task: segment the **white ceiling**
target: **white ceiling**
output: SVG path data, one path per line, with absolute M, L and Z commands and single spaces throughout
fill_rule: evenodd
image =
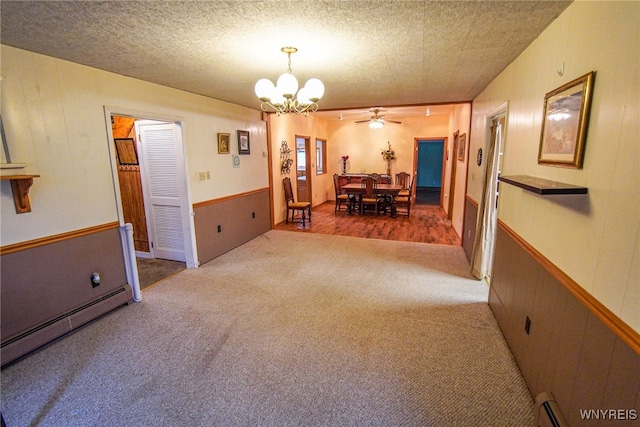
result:
M 292 55 L 292 70 L 302 86 L 307 79 L 317 76 L 325 85 L 325 95 L 319 103 L 321 110 L 336 110 L 326 114 L 328 119 L 338 111 L 359 110 L 359 118 L 370 116 L 369 109 L 373 107 L 410 106 L 471 101 L 569 5 L 571 1 L 314 1 L 295 0 L 279 1 L 1 1 L 1 40 L 4 44 L 257 109 L 261 106 L 253 91 L 256 80 L 266 77 L 274 81 L 287 69 L 287 57 L 279 50 L 284 46 L 297 46 L 298 52 Z M 402 113 L 424 114 L 424 107 Z M 388 108 L 387 117 L 397 112 Z

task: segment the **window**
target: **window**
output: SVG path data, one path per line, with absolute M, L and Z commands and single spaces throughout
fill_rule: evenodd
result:
M 326 154 L 326 140 L 316 138 L 316 174 L 319 175 L 327 173 L 325 164 Z

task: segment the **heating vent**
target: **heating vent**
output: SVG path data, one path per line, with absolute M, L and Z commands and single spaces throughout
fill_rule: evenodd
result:
M 537 425 L 540 427 L 568 427 L 567 423 L 559 409 L 556 401 L 551 392 L 543 392 L 537 396 L 535 402 L 537 410 L 537 418 L 538 420 Z
M 81 326 L 122 305 L 130 303 L 133 299 L 132 288 L 128 285 L 124 285 L 83 305 L 58 316 L 19 334 L 9 338 L 1 343 L 0 358 L 3 366 L 47 343 Z

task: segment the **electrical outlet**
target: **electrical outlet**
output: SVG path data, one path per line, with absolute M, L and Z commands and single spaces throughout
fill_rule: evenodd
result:
M 101 280 L 100 276 L 98 272 L 94 272 L 91 276 L 91 282 L 93 289 L 101 284 Z
M 529 317 L 527 316 L 526 318 L 525 325 L 524 329 L 527 335 L 531 334 L 530 333 L 531 321 Z
M 217 232 L 220 233 L 221 231 L 221 225 L 218 225 L 217 228 Z
M 255 216 L 255 212 L 252 212 L 252 218 L 254 218 L 255 220 L 256 214 Z
M 206 179 L 209 180 L 211 179 L 210 171 L 206 171 Z
M 204 172 L 199 172 L 199 180 L 201 181 L 206 179 L 206 173 Z

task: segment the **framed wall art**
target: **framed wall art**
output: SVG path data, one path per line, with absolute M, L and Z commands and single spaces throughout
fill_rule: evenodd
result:
M 250 138 L 249 131 L 238 130 L 237 132 L 238 140 L 238 148 L 239 154 L 250 154 Z
M 462 133 L 459 137 L 458 146 L 458 152 L 457 157 L 458 155 L 458 161 L 464 161 L 465 159 L 466 147 L 466 134 Z
M 114 138 L 114 140 L 116 147 L 118 162 L 120 166 L 135 166 L 139 164 L 135 143 L 133 138 Z
M 590 72 L 546 94 L 544 99 L 543 120 L 538 156 L 538 164 L 580 169 L 582 167 L 593 88 L 595 77 L 595 72 Z
M 218 154 L 229 154 L 230 152 L 229 141 L 230 134 L 228 133 L 218 133 Z

